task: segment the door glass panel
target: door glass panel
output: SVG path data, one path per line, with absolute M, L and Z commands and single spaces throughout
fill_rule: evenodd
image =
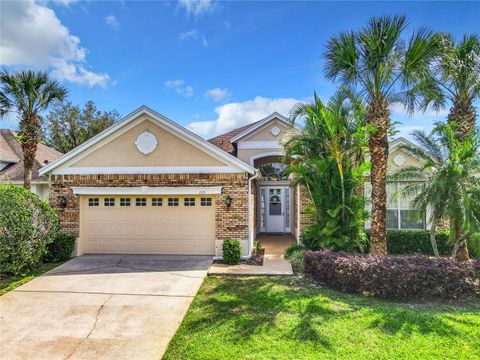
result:
M 265 189 L 261 189 L 260 204 L 260 225 L 261 229 L 264 229 L 265 227 Z
M 269 189 L 269 215 L 281 215 L 281 206 L 282 208 L 281 199 L 281 189 Z
M 285 190 L 285 225 L 288 229 L 290 226 L 290 190 L 291 189 L 287 188 Z

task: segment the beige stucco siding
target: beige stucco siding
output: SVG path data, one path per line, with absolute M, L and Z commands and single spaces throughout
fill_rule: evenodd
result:
M 143 115 L 145 120 L 134 127 L 73 164 L 72 167 L 112 167 L 119 166 L 123 167 L 138 166 L 224 166 L 225 164 L 173 134 L 150 121 Z M 137 137 L 145 131 L 149 131 L 157 138 L 158 144 L 156 148 L 152 153 L 145 155 L 138 150 L 135 144 Z
M 272 154 L 277 154 L 273 156 L 278 156 L 278 155 L 282 156 L 284 153 L 283 149 L 279 148 L 280 149 L 239 149 L 237 153 L 238 158 L 245 162 L 245 163 L 250 164 L 250 159 L 255 156 L 265 154 L 265 156 L 272 156 Z
M 282 137 L 282 136 L 289 127 L 284 123 L 280 121 L 273 120 L 254 132 L 244 137 L 241 141 L 279 141 Z M 279 135 L 274 136 L 271 132 L 274 127 L 278 127 L 281 131 Z
M 390 151 L 387 164 L 387 168 L 388 172 L 392 173 L 404 168 L 412 166 L 418 166 L 420 161 L 416 159 L 399 148 L 396 148 Z M 394 160 L 397 155 L 398 157 L 398 155 L 402 156 L 405 160 L 405 162 L 401 165 L 397 165 Z

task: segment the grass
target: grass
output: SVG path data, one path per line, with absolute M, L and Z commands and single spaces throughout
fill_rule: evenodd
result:
M 251 277 L 247 278 L 225 277 L 209 277 L 204 282 L 166 353 L 164 359 L 370 359 L 478 359 L 480 344 L 480 304 L 475 304 L 465 307 L 449 305 L 415 304 L 397 304 L 321 289 L 301 278 L 289 277 Z
M 21 275 L 10 276 L 6 276 L 0 275 L 0 296 L 1 296 L 14 289 L 28 282 L 34 278 L 62 264 L 62 262 L 58 263 L 51 263 L 43 264 L 36 269 L 25 274 Z

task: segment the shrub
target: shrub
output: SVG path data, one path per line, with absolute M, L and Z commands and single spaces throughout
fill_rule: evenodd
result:
M 56 212 L 47 202 L 43 201 L 35 194 L 20 186 L 6 185 L 0 185 L 0 272 L 5 273 L 18 274 L 32 269 L 39 264 L 42 256 L 46 251 L 46 247 L 54 238 L 57 233 L 59 226 L 59 221 Z
M 304 261 L 303 257 L 306 250 L 304 246 L 296 244 L 295 244 L 288 247 L 285 252 L 285 258 L 289 260 L 291 264 L 294 271 L 297 272 L 303 272 L 304 270 Z
M 320 251 L 318 252 L 307 252 L 304 257 L 305 265 L 305 272 L 317 281 L 324 283 L 330 287 L 338 290 L 389 299 L 432 298 L 457 299 L 462 296 L 480 293 L 480 265 L 478 261 L 466 263 L 446 258 L 430 258 L 422 255 L 402 256 L 376 257 L 364 254 L 355 254 L 337 253 L 329 251 Z
M 223 259 L 226 264 L 233 265 L 237 264 L 240 260 L 241 256 L 241 248 L 239 240 L 235 239 L 228 239 L 223 242 Z
M 301 231 L 300 238 L 300 243 L 308 249 L 314 251 L 322 249 L 329 249 L 335 251 L 362 251 L 368 243 L 367 237 L 364 231 L 355 232 L 355 235 L 350 235 L 355 237 L 355 239 L 351 239 L 346 235 L 331 237 L 333 236 L 328 235 L 329 231 L 326 227 L 322 229 L 319 224 L 313 224 Z
M 311 250 L 313 251 L 318 250 L 321 248 L 321 240 L 319 234 L 319 232 L 316 226 L 309 226 L 301 231 L 300 236 L 300 242 L 306 249 Z
M 44 257 L 44 262 L 56 262 L 65 261 L 71 258 L 75 245 L 75 236 L 68 234 L 58 233 L 54 240 L 47 247 L 47 252 Z

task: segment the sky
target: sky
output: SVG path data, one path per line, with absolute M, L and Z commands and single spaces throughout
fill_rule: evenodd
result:
M 398 14 L 407 15 L 410 31 L 426 26 L 435 31 L 451 32 L 457 38 L 469 33 L 480 33 L 480 2 L 441 1 L 393 2 L 322 2 L 249 2 L 245 1 L 225 2 L 211 0 L 167 2 L 153 1 L 84 1 L 66 0 L 44 1 L 0 1 L 0 65 L 8 70 L 29 69 L 46 70 L 69 90 L 68 101 L 80 105 L 92 99 L 99 109 L 107 111 L 115 109 L 122 115 L 127 115 L 141 105 L 146 105 L 204 137 L 208 138 L 260 119 L 276 111 L 288 116 L 290 108 L 298 102 L 311 100 L 314 90 L 324 100 L 328 100 L 338 85 L 326 80 L 323 74 L 325 46 L 330 37 L 340 32 L 362 27 L 373 15 Z M 437 113 L 430 111 L 407 116 L 400 103 L 391 107 L 393 121 L 399 122 L 399 135 L 406 136 L 414 129 L 430 130 L 434 122 L 445 118 L 448 108 Z M 11 117 L 0 121 L 0 127 L 16 128 L 17 120 Z

